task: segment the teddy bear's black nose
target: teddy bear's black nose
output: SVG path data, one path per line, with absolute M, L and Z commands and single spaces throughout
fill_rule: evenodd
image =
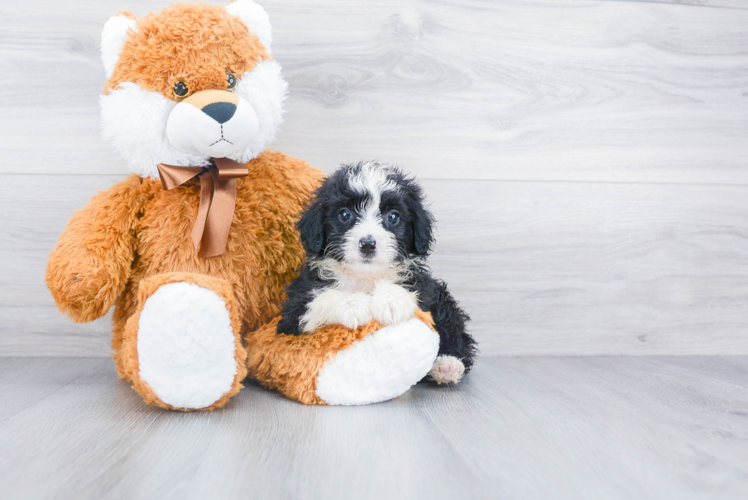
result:
M 227 102 L 217 102 L 208 105 L 202 108 L 202 111 L 219 123 L 222 124 L 230 120 L 235 113 L 237 108 L 235 104 Z

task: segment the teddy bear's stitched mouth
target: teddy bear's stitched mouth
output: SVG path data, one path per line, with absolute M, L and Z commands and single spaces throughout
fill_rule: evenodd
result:
M 223 141 L 228 143 L 232 145 L 234 145 L 234 143 L 228 140 L 224 137 L 223 130 L 223 124 L 220 124 L 221 138 L 213 143 L 212 143 L 208 146 L 211 147 Z

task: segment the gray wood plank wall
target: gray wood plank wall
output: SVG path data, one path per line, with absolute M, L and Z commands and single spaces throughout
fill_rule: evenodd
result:
M 547 354 L 748 354 L 748 2 L 737 0 L 660 2 L 556 0 L 406 1 L 264 1 L 274 26 L 274 52 L 290 84 L 284 125 L 275 146 L 329 172 L 341 162 L 370 157 L 397 163 L 423 180 L 439 223 L 439 239 L 432 263 L 436 274 L 447 280 L 474 320 L 472 327 L 485 355 Z M 163 0 L 33 0 L 0 4 L 0 258 L 0 355 L 107 355 L 109 339 L 108 319 L 77 326 L 58 313 L 43 283 L 45 260 L 72 211 L 125 175 L 126 167 L 100 138 L 97 99 L 105 78 L 98 54 L 99 34 L 106 19 L 122 8 L 141 15 L 166 5 Z

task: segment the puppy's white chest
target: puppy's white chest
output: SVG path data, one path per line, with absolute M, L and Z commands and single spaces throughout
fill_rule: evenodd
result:
M 388 269 L 384 271 L 375 273 L 359 272 L 352 270 L 344 270 L 336 276 L 336 281 L 335 288 L 342 291 L 353 293 L 365 293 L 370 294 L 374 293 L 376 284 L 379 282 L 397 283 L 398 279 L 397 271 Z
M 376 279 L 365 277 L 358 277 L 343 275 L 337 281 L 336 288 L 342 291 L 352 293 L 362 293 L 373 294 Z

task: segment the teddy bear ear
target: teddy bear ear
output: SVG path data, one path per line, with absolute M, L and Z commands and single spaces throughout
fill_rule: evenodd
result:
M 121 14 L 111 17 L 105 24 L 101 37 L 101 55 L 107 78 L 110 78 L 116 65 L 128 34 L 128 30 L 137 31 L 137 20 L 126 14 Z
M 271 26 L 267 12 L 258 4 L 251 0 L 235 0 L 226 7 L 227 12 L 231 15 L 239 17 L 242 22 L 246 25 L 251 33 L 259 37 L 260 41 L 269 52 L 272 41 Z

